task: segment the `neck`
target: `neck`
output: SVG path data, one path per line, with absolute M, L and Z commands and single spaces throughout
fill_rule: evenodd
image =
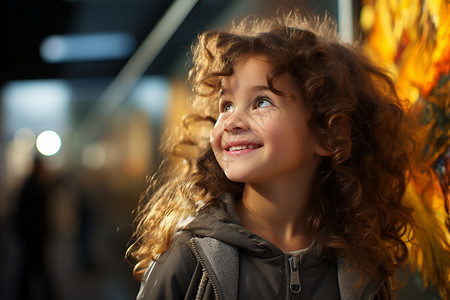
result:
M 306 180 L 300 181 L 296 180 L 292 182 L 288 182 L 265 184 L 255 184 L 247 183 L 245 186 L 242 201 L 238 202 L 237 206 L 237 210 L 243 226 L 248 230 L 258 235 L 272 243 L 285 252 L 297 250 L 308 247 L 312 240 L 311 235 L 307 230 L 306 219 L 308 206 L 310 199 L 312 182 Z

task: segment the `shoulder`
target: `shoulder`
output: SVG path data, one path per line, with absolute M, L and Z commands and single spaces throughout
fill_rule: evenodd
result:
M 196 279 L 196 277 L 201 276 L 201 270 L 196 259 L 189 246 L 189 242 L 193 237 L 191 232 L 183 231 L 175 234 L 172 246 L 164 253 L 160 256 L 158 260 L 150 264 L 146 272 L 137 298 L 138 300 L 151 299 L 183 299 L 189 292 L 189 288 Z
M 158 260 L 157 260 L 156 264 L 159 265 L 165 264 L 166 266 L 172 264 L 173 262 L 178 263 L 184 266 L 188 267 L 192 267 L 196 260 L 189 246 L 189 241 L 193 238 L 193 234 L 189 231 L 181 231 L 176 233 L 175 233 L 173 237 L 173 241 L 172 245 L 169 250 L 162 254 Z
M 338 273 L 338 282 L 340 293 L 342 299 L 357 300 L 363 299 L 370 300 L 388 300 L 393 298 L 391 292 L 391 286 L 389 278 L 384 278 L 380 280 L 376 280 L 370 277 L 366 274 L 362 281 L 361 272 L 357 271 L 358 270 L 355 263 L 350 262 L 347 264 L 344 263 L 344 258 L 337 259 Z

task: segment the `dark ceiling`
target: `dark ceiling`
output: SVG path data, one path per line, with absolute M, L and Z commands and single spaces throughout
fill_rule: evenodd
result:
M 139 45 L 149 33 L 174 1 L 168 0 L 94 0 L 72 1 L 53 0 L 41 1 L 7 0 L 2 2 L 2 82 L 21 79 L 107 77 L 114 76 L 120 71 L 127 59 L 104 61 L 47 64 L 40 56 L 40 45 L 43 39 L 51 35 L 106 32 L 126 32 L 132 35 Z M 168 74 L 175 57 L 185 54 L 190 44 L 197 33 L 205 28 L 226 5 L 234 1 L 214 0 L 204 0 L 199 2 L 147 70 L 147 74 Z
M 47 63 L 40 56 L 40 44 L 49 35 L 70 34 L 80 34 L 106 32 L 125 32 L 131 34 L 139 45 L 151 31 L 164 14 L 175 1 L 169 0 L 3 0 L 1 6 L 2 38 L 2 52 L 1 65 L 2 70 L 1 85 L 10 80 L 53 78 L 79 78 L 114 77 L 122 69 L 129 57 L 118 60 L 65 63 Z M 332 14 L 336 12 L 336 0 L 322 0 L 311 1 L 303 0 L 284 0 L 280 1 L 264 0 L 200 0 L 162 50 L 147 69 L 146 74 L 171 75 L 175 63 L 180 64 L 180 58 L 185 56 L 192 41 L 198 33 L 206 29 L 217 26 L 219 18 L 223 22 L 241 14 L 264 12 L 270 14 L 279 6 L 290 7 L 301 6 L 317 12 L 328 10 Z

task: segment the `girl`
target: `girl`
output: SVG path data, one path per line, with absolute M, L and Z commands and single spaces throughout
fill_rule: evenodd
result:
M 128 250 L 136 262 L 134 273 L 143 281 L 138 299 L 385 299 L 393 297 L 392 280 L 396 269 L 407 261 L 407 249 L 402 238 L 412 220 L 411 210 L 401 203 L 405 191 L 411 141 L 404 115 L 390 79 L 355 48 L 339 41 L 332 22 L 327 18 L 305 18 L 297 11 L 280 15 L 275 19 L 248 18 L 233 27 L 231 33 L 212 31 L 201 34 L 193 47 L 193 64 L 189 76 L 194 88 L 193 103 L 197 113 L 184 118 L 182 130 L 169 136 L 165 144 L 167 157 L 182 157 L 185 164 L 164 163 L 165 168 L 154 177 L 138 209 L 136 243 Z

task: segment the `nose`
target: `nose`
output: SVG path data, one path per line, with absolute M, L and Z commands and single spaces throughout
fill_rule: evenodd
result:
M 244 116 L 237 110 L 225 120 L 224 125 L 224 131 L 228 133 L 235 134 L 245 131 L 249 129 L 249 125 Z

